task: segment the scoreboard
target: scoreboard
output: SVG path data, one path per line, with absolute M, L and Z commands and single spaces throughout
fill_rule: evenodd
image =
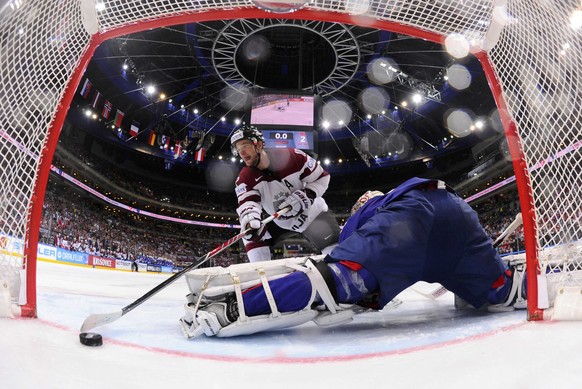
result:
M 305 150 L 314 150 L 314 139 L 312 131 L 279 130 L 268 130 L 264 129 L 262 131 L 265 138 L 265 148 L 295 148 Z

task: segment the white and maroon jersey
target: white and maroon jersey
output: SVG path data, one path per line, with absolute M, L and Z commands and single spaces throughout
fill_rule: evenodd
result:
M 330 179 L 329 173 L 320 166 L 317 161 L 299 149 L 269 149 L 264 151 L 269 155 L 270 165 L 268 169 L 262 170 L 252 167 L 244 166 L 236 181 L 235 189 L 239 206 L 236 211 L 240 214 L 241 210 L 251 205 L 264 209 L 267 214 L 274 214 L 279 208 L 281 203 L 293 192 L 297 190 L 310 190 L 317 194 L 313 204 L 307 211 L 293 218 L 286 218 L 282 216 L 274 222 L 284 229 L 301 232 L 322 212 L 327 211 L 327 205 L 321 197 L 327 189 Z

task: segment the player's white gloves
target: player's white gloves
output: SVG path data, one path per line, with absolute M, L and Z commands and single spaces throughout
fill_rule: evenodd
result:
M 250 205 L 243 208 L 240 212 L 239 218 L 241 226 L 241 232 L 249 228 L 253 230 L 248 234 L 244 236 L 244 239 L 249 240 L 260 240 L 260 239 L 264 232 L 264 227 L 265 227 L 261 221 L 261 210 L 254 205 Z
M 288 217 L 294 217 L 307 210 L 312 204 L 313 200 L 309 198 L 305 192 L 301 190 L 297 190 L 292 193 L 280 204 L 279 209 L 282 209 L 288 206 L 292 207 L 291 211 L 284 216 Z

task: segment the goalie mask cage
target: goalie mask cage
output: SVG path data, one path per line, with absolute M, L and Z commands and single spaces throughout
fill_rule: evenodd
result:
M 580 97 L 582 93 L 582 55 L 580 21 L 581 3 L 576 0 L 316 0 L 295 12 L 282 14 L 265 12 L 251 1 L 173 0 L 9 0 L 0 11 L 0 204 L 0 309 L 6 315 L 36 316 L 36 260 L 43 199 L 51 162 L 67 111 L 89 61 L 98 45 L 108 39 L 152 28 L 220 19 L 251 18 L 305 19 L 364 25 L 442 43 L 452 34 L 461 34 L 471 43 L 471 50 L 480 60 L 494 95 L 510 148 L 523 216 L 528 278 L 528 319 L 537 320 L 547 317 L 545 297 L 544 276 L 553 287 L 549 293 L 550 299 L 567 287 L 580 288 L 576 274 L 582 270 L 582 257 L 577 243 L 582 236 L 580 144 L 582 140 Z

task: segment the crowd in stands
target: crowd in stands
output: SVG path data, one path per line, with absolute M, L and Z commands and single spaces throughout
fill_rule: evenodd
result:
M 471 206 L 477 211 L 480 221 L 488 235 L 494 240 L 501 234 L 514 219 L 516 215 L 520 212 L 519 200 L 517 192 L 514 188 L 513 190 L 493 196 L 479 203 Z M 509 236 L 503 244 L 499 246 L 498 250 L 501 254 L 520 251 L 524 250 L 524 239 L 523 226 L 520 226 L 513 234 Z
M 76 188 L 70 186 L 57 177 L 50 178 L 45 198 L 40 238 L 41 243 L 49 244 L 66 249 L 115 259 L 132 260 L 156 266 L 184 266 L 188 265 L 237 233 L 238 229 L 226 228 L 213 228 L 163 221 L 135 214 L 128 213 L 99 202 Z M 519 204 L 515 190 L 503 194 L 497 195 L 474 206 L 487 233 L 494 239 L 509 225 L 519 210 Z M 208 262 L 207 266 L 223 266 L 246 261 L 244 253 L 237 244 Z M 502 253 L 523 250 L 523 229 L 521 228 L 498 249 Z M 280 258 L 283 250 L 275 255 Z
M 134 214 L 129 214 L 100 203 L 72 188 L 57 182 L 52 178 L 49 183 L 44 201 L 40 235 L 40 242 L 69 250 L 122 260 L 136 260 L 158 266 L 182 265 L 192 262 L 232 236 L 236 230 L 225 228 L 212 228 L 162 221 Z M 234 249 L 220 254 L 209 264 L 219 264 L 237 262 L 238 254 Z
M 85 148 L 72 137 L 61 137 L 53 162 L 56 167 L 73 176 L 95 189 L 100 191 L 109 190 L 117 193 L 118 197 L 125 197 L 120 201 L 126 204 L 139 207 L 151 206 L 157 203 L 157 208 L 163 208 L 167 210 L 173 206 L 189 209 L 201 210 L 206 214 L 222 214 L 235 218 L 236 198 L 234 192 L 234 180 L 230 189 L 224 193 L 216 192 L 211 192 L 203 185 L 194 185 L 193 181 L 205 179 L 203 174 L 198 177 L 187 176 L 195 169 L 184 168 L 186 172 L 170 172 L 152 169 L 147 159 L 127 161 L 125 167 L 132 166 L 132 170 L 122 169 L 116 162 L 120 157 L 116 155 L 105 158 L 100 157 Z M 208 207 L 208 199 L 212 199 L 212 207 Z M 125 194 L 120 192 L 118 188 L 125 190 Z M 135 166 L 136 162 L 144 166 Z M 115 150 L 111 152 L 119 153 L 121 151 Z

